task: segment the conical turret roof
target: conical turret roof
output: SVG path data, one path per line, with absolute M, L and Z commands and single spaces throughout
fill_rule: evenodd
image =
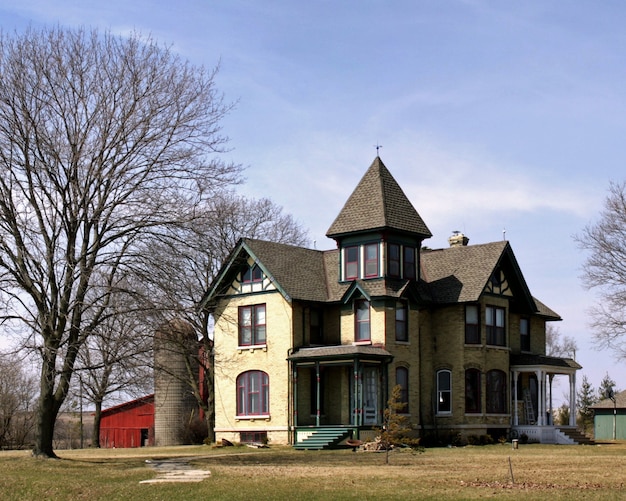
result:
M 358 184 L 335 220 L 327 231 L 327 236 L 333 238 L 355 233 L 383 229 L 388 229 L 420 236 L 422 238 L 430 238 L 432 234 L 397 182 L 383 163 L 381 159 L 377 156 Z

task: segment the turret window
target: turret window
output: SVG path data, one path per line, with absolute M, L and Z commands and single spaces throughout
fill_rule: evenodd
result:
M 351 247 L 347 247 L 344 252 L 345 256 L 345 280 L 353 280 L 358 278 L 359 266 L 359 246 L 353 246 Z
M 365 277 L 370 278 L 379 276 L 379 247 L 377 243 L 375 244 L 369 244 L 365 245 Z
M 391 277 L 401 277 L 401 271 L 400 267 L 401 263 L 400 254 L 400 245 L 391 243 L 388 246 L 388 269 L 387 274 Z
M 415 253 L 415 249 L 412 247 L 404 247 L 403 260 L 403 275 L 405 279 L 416 279 L 416 273 L 415 260 L 416 262 Z

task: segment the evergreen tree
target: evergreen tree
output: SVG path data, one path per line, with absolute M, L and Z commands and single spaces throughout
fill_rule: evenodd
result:
M 589 432 L 593 429 L 594 411 L 590 408 L 598 401 L 594 390 L 586 375 L 583 375 L 581 387 L 577 394 L 577 404 L 578 410 L 577 423 L 579 428 L 585 433 Z
M 607 372 L 600 384 L 598 391 L 598 395 L 600 400 L 604 399 L 613 398 L 614 394 L 618 391 L 616 388 L 616 382 L 611 378 Z

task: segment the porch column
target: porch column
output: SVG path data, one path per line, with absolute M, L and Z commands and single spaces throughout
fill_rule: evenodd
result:
M 293 425 L 297 427 L 299 423 L 298 420 L 298 399 L 297 386 L 298 388 L 297 366 L 294 362 L 292 373 L 292 384 L 293 404 L 292 402 L 293 408 Z
M 576 374 L 575 372 L 569 375 L 570 391 L 570 408 L 569 425 L 575 427 L 576 425 L 577 406 L 576 403 Z
M 321 415 L 320 406 L 321 402 L 320 393 L 320 366 L 319 361 L 316 361 L 316 367 L 315 365 L 316 371 L 316 426 L 319 427 L 320 425 L 320 413 Z
M 518 404 L 518 380 L 519 374 L 517 370 L 513 370 L 513 383 L 514 405 L 514 413 L 513 423 L 516 427 L 519 425 Z
M 537 426 L 544 426 L 545 416 L 545 410 L 544 412 L 545 404 L 545 382 L 543 372 L 540 370 L 536 370 L 536 375 L 538 383 L 537 408 L 538 415 L 537 418 Z
M 552 425 L 554 424 L 553 419 L 553 394 L 552 390 L 553 386 L 553 382 L 554 374 L 550 374 L 548 375 L 549 379 L 549 417 L 548 415 L 549 420 L 547 424 Z
M 354 380 L 353 389 L 353 424 L 357 426 L 361 425 L 359 418 L 359 401 L 358 397 L 359 393 L 358 368 L 358 361 L 355 359 L 353 363 L 353 376 Z

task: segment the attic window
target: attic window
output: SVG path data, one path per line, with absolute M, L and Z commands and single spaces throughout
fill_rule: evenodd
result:
M 255 264 L 247 269 L 244 273 L 242 278 L 243 283 L 257 283 L 262 281 L 262 272 L 259 266 Z

